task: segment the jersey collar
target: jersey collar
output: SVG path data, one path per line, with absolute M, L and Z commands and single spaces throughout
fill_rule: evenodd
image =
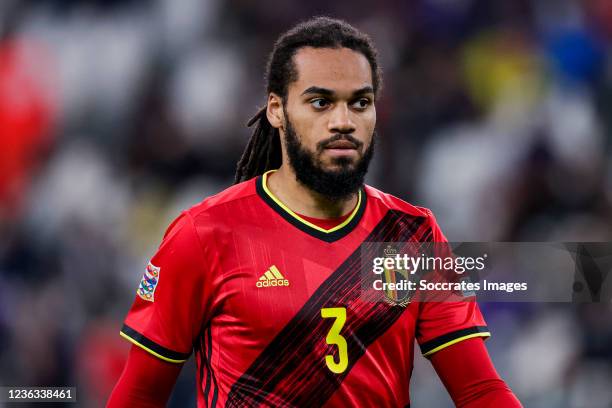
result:
M 338 240 L 342 238 L 352 231 L 358 224 L 364 212 L 366 205 L 366 195 L 363 186 L 358 193 L 358 201 L 355 208 L 347 219 L 340 224 L 330 229 L 324 229 L 304 219 L 290 209 L 271 192 L 267 186 L 267 179 L 268 175 L 277 170 L 271 170 L 256 179 L 256 189 L 259 196 L 275 211 L 287 221 L 304 232 L 314 237 L 330 243 Z

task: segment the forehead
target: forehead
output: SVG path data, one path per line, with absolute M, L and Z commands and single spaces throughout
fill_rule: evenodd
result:
M 290 89 L 295 88 L 300 92 L 312 86 L 316 86 L 338 91 L 351 91 L 372 85 L 372 75 L 370 65 L 365 55 L 347 48 L 319 48 L 305 47 L 298 50 L 294 56 L 294 64 L 297 71 L 297 81 L 289 85 Z

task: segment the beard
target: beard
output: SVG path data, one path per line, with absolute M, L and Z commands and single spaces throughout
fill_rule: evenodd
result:
M 355 162 L 345 157 L 334 158 L 332 163 L 337 166 L 338 170 L 325 170 L 321 161 L 316 154 L 321 154 L 329 143 L 339 140 L 347 140 L 354 143 L 358 150 L 363 146 L 362 142 L 347 134 L 338 134 L 318 143 L 316 153 L 310 151 L 303 147 L 287 115 L 286 114 L 285 133 L 285 138 L 289 163 L 295 172 L 297 181 L 311 190 L 332 201 L 346 199 L 357 192 L 363 185 L 368 168 L 373 155 L 376 132 L 373 132 L 370 144 L 361 157 Z

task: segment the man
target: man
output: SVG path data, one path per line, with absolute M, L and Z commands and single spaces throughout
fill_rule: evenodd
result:
M 376 113 L 374 103 L 381 84 L 376 52 L 369 38 L 343 21 L 317 17 L 293 28 L 279 38 L 268 61 L 268 103 L 248 124 L 258 124 L 239 163 L 234 186 L 184 212 L 169 228 L 159 249 L 148 266 L 120 335 L 134 343 L 126 367 L 109 401 L 109 406 L 164 406 L 182 364 L 194 349 L 197 361 L 198 406 L 375 407 L 409 407 L 409 384 L 412 368 L 414 338 L 431 361 L 458 407 L 520 407 L 519 403 L 492 366 L 482 339 L 489 335 L 476 302 L 407 303 L 363 302 L 360 297 L 360 245 L 364 242 L 445 242 L 432 213 L 362 184 L 373 152 Z

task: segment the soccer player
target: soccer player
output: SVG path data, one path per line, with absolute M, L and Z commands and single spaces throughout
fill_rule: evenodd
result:
M 108 402 L 108 407 L 164 407 L 182 365 L 194 350 L 197 363 L 198 407 L 408 407 L 415 338 L 437 371 L 457 407 L 521 407 L 520 403 L 495 371 L 482 340 L 490 335 L 476 302 L 363 302 L 360 294 L 360 245 L 365 242 L 445 242 L 432 213 L 363 184 L 373 150 L 376 118 L 375 101 L 382 82 L 376 52 L 370 38 L 344 22 L 320 16 L 298 25 L 277 39 L 267 66 L 267 103 L 249 123 L 257 126 L 239 163 L 234 186 L 183 212 L 169 227 L 158 250 L 147 267 L 120 334 L 133 344 L 124 371 Z

